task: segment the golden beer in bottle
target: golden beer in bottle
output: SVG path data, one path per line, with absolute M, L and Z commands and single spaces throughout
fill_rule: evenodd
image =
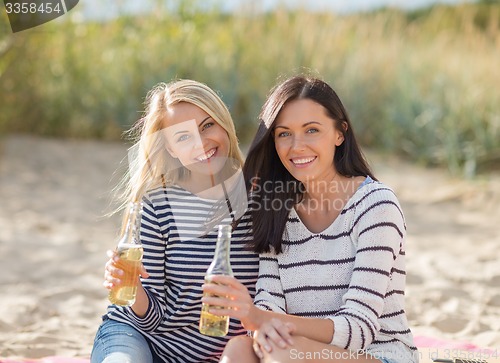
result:
M 227 225 L 219 225 L 218 236 L 214 258 L 210 266 L 207 271 L 205 278 L 205 283 L 210 283 L 212 275 L 225 275 L 234 276 L 230 264 L 230 252 L 231 226 Z M 229 316 L 220 316 L 212 314 L 207 310 L 211 309 L 223 308 L 202 303 L 201 314 L 199 326 L 199 331 L 205 335 L 221 337 L 227 335 L 229 328 Z
M 140 227 L 142 208 L 142 203 L 134 202 L 129 207 L 127 222 L 124 232 L 117 245 L 116 253 L 120 260 L 116 264 L 118 268 L 122 270 L 124 274 L 120 276 L 121 284 L 112 288 L 108 296 L 109 300 L 112 304 L 123 306 L 131 306 L 135 301 L 137 290 L 138 279 L 143 255 L 143 250 L 140 238 Z

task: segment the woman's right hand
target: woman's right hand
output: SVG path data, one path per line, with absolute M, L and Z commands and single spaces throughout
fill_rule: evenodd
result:
M 106 289 L 110 290 L 118 286 L 120 286 L 121 282 L 121 278 L 125 272 L 119 268 L 119 258 L 115 251 L 108 250 L 107 255 L 109 258 L 105 266 L 104 280 L 103 285 Z M 140 276 L 145 278 L 150 277 L 143 265 L 141 264 Z
M 213 306 L 224 307 L 222 308 L 211 308 L 210 313 L 220 316 L 230 316 L 239 319 L 245 329 L 254 330 L 259 327 L 259 319 L 261 311 L 253 304 L 253 300 L 246 286 L 240 282 L 235 278 L 231 276 L 219 275 L 212 275 L 210 283 L 203 284 L 202 288 L 205 295 L 202 299 L 202 302 Z
M 119 286 L 121 283 L 120 277 L 123 276 L 123 270 L 119 269 L 117 265 L 119 258 L 116 253 L 116 251 L 108 250 L 106 255 L 110 258 L 105 265 L 105 269 L 103 286 L 107 289 L 110 290 L 117 286 Z

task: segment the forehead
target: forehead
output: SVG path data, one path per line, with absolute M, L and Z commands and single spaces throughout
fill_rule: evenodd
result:
M 167 106 L 166 111 L 166 117 L 164 121 L 164 128 L 182 124 L 188 122 L 194 123 L 197 125 L 209 116 L 206 112 L 197 106 L 190 103 L 185 102 L 181 102 L 173 105 Z
M 302 123 L 311 121 L 324 122 L 331 122 L 332 120 L 327 114 L 326 109 L 318 103 L 309 99 L 298 99 L 286 103 L 278 114 L 275 125 L 278 126 L 284 126 L 295 123 Z

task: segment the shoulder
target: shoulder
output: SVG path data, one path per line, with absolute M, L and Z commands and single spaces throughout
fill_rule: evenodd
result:
M 160 187 L 153 189 L 149 190 L 144 196 L 143 200 L 152 203 L 160 203 L 171 200 L 174 201 L 184 200 L 187 201 L 194 200 L 198 201 L 201 199 L 185 189 L 180 187 L 176 185 L 164 187 Z
M 167 187 L 159 187 L 148 191 L 143 197 L 142 201 L 145 208 L 149 207 L 156 210 L 168 208 L 169 209 L 174 205 L 181 206 L 192 207 L 192 204 L 199 200 L 196 198 L 192 198 L 194 197 L 191 193 L 180 187 L 176 186 L 169 186 Z
M 396 194 L 393 189 L 381 182 L 373 180 L 363 185 L 359 190 L 356 197 L 353 202 L 353 206 L 359 218 L 386 218 L 399 220 L 404 224 L 404 215 L 400 203 Z
M 388 201 L 396 203 L 399 205 L 399 202 L 396 194 L 392 188 L 381 182 L 372 180 L 370 180 L 362 185 L 358 191 L 356 199 L 355 197 L 355 202 L 361 202 L 363 201 L 371 203 L 375 203 L 384 201 Z

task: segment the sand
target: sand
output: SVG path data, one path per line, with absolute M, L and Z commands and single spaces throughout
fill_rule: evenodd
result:
M 106 250 L 114 247 L 120 217 L 105 217 L 110 210 L 110 192 L 123 169 L 122 159 L 126 157 L 126 146 L 122 143 L 46 139 L 27 136 L 9 136 L 0 141 L 0 357 L 40 357 L 54 355 L 73 357 L 89 357 L 95 332 L 107 305 L 107 292 L 102 286 Z M 443 170 L 429 170 L 395 158 L 368 153 L 378 178 L 393 188 L 401 201 L 408 225 L 407 253 L 408 284 L 407 289 L 407 311 L 414 334 L 471 343 L 500 350 L 500 175 L 492 174 L 469 181 L 452 178 Z

